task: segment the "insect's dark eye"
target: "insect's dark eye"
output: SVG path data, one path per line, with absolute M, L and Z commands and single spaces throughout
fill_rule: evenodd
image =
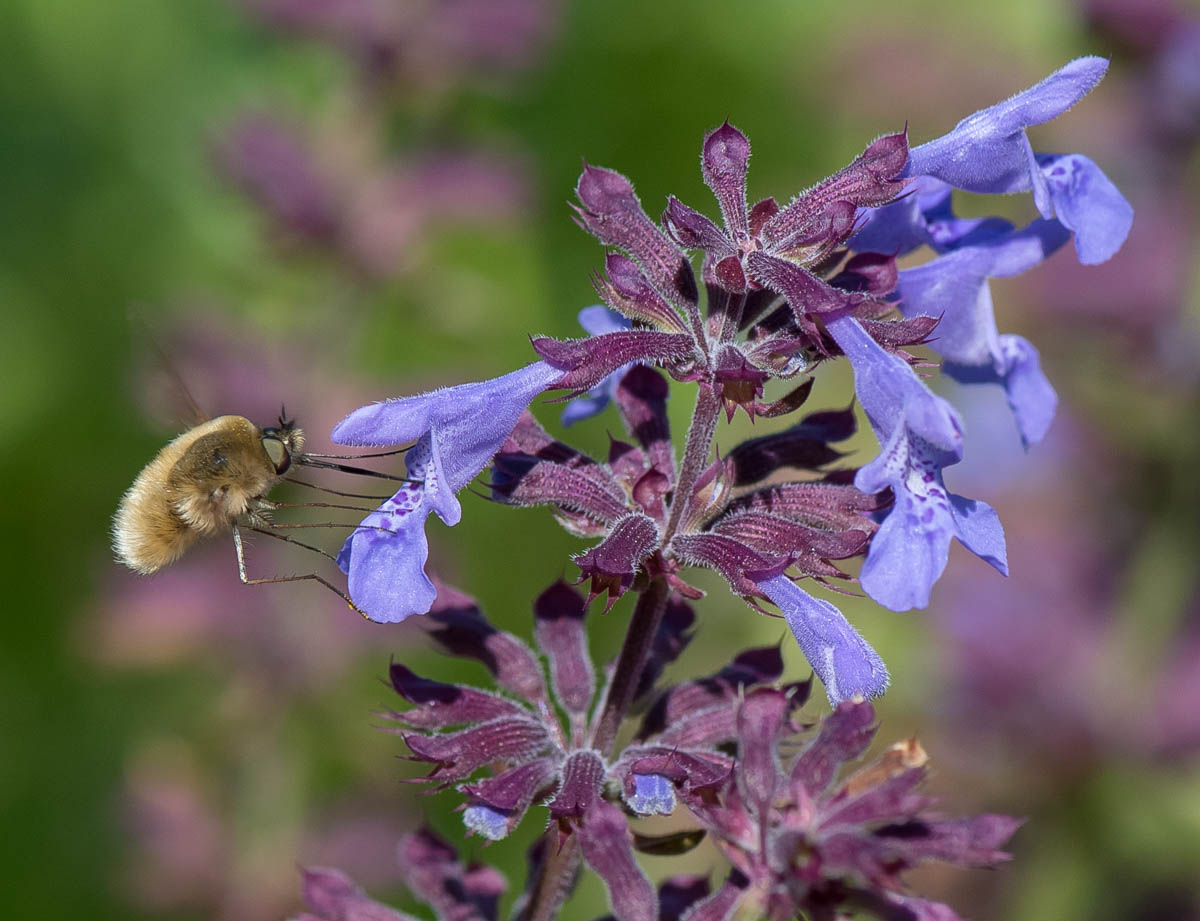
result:
M 264 435 L 261 440 L 263 446 L 278 475 L 284 474 L 289 469 L 291 461 L 291 456 L 285 443 L 280 439 L 271 435 Z

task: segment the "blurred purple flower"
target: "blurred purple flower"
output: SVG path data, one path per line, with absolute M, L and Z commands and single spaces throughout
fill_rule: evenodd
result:
M 413 89 L 430 88 L 463 80 L 479 70 L 493 75 L 498 71 L 518 69 L 529 65 L 557 27 L 557 4 L 552 0 L 444 0 L 431 4 L 398 4 L 384 0 L 239 0 L 240 4 L 273 27 L 282 31 L 330 43 L 356 62 L 369 77 L 380 81 L 400 79 Z
M 304 139 L 294 130 L 272 116 L 261 114 L 246 114 L 239 119 L 221 140 L 216 149 L 218 167 L 271 219 L 273 228 L 307 241 L 328 244 L 336 238 L 341 227 L 340 206 L 334 188 Z
M 410 268 L 424 237 L 430 230 L 448 224 L 504 220 L 518 213 L 528 194 L 523 166 L 517 159 L 490 153 L 445 150 L 424 153 L 406 160 L 375 161 L 332 135 L 305 136 L 273 115 L 247 113 L 234 122 L 216 147 L 217 165 L 267 217 L 272 231 L 283 238 L 323 247 L 346 258 L 352 266 L 374 278 L 384 278 Z M 370 146 L 373 138 L 360 142 Z

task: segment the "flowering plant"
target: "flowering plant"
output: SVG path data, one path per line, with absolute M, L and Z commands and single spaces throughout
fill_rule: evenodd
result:
M 431 681 L 394 661 L 391 685 L 412 708 L 392 714 L 414 760 L 431 765 L 426 780 L 462 793 L 465 828 L 492 841 L 504 838 L 533 807 L 546 806 L 550 828 L 533 854 L 520 917 L 555 918 L 583 861 L 605 881 L 616 918 L 840 917 L 859 910 L 884 918 L 950 918 L 950 908 L 909 896 L 899 874 L 924 860 L 990 866 L 1019 823 L 1001 816 L 942 819 L 917 789 L 927 759 L 915 741 L 900 743 L 857 772 L 839 774 L 839 766 L 864 755 L 874 733 L 871 704 L 890 684 L 883 660 L 834 605 L 796 583 L 846 592 L 852 584 L 892 611 L 926 606 L 954 539 L 1006 575 L 1004 532 L 992 507 L 949 491 L 943 472 L 964 457 L 962 425 L 954 408 L 925 385 L 918 347 L 929 345 L 956 380 L 1002 386 L 1026 446 L 1045 436 L 1057 400 L 1030 342 L 997 331 L 987 279 L 1025 272 L 1071 240 L 1082 264 L 1102 263 L 1121 247 L 1133 210 L 1099 168 L 1082 154 L 1037 154 L 1025 131 L 1065 112 L 1099 82 L 1108 63 L 1082 57 L 1008 100 L 971 115 L 942 137 L 911 147 L 905 131 L 880 137 L 838 172 L 785 203 L 745 195 L 751 144 L 727 122 L 702 141 L 701 175 L 718 202 L 719 222 L 671 197 L 657 224 L 645 213 L 630 181 L 613 170 L 586 165 L 576 187 L 575 221 L 610 250 L 594 285 L 602 302 L 579 316 L 589 335 L 573 340 L 533 338 L 536 361 L 500 377 L 361 407 L 334 428 L 334 441 L 349 445 L 406 446 L 407 482 L 354 531 L 338 556 L 353 602 L 375 621 L 395 622 L 416 616 L 444 651 L 484 663 L 499 691 Z M 457 495 L 487 467 L 490 497 L 506 505 L 551 507 L 568 532 L 596 542 L 573 558 L 588 596 L 560 581 L 536 599 L 534 637 L 548 669 L 521 639 L 490 626 L 471 599 L 427 575 L 426 517 L 457 525 L 462 511 Z M 819 723 L 799 718 L 810 685 L 784 682 L 778 649 L 748 650 L 715 675 L 659 689 L 657 679 L 688 643 L 701 591 L 687 580 L 692 567 L 715 570 L 752 609 L 778 608 L 834 709 Z M 449 846 L 422 832 L 402 845 L 411 887 L 443 917 L 495 918 L 502 881 L 493 870 L 461 866 Z M 856 396 L 881 447 L 878 456 L 857 470 L 836 466 L 857 423 L 852 407 L 808 412 L 786 427 L 714 454 L 719 417 L 792 418 L 808 401 L 815 373 L 841 356 L 852 365 Z M 615 406 L 627 434 L 596 459 L 550 436 L 527 408 L 549 390 L 569 400 L 563 420 L 573 424 Z M 634 852 L 681 853 L 706 836 L 731 862 L 730 876 L 710 895 L 705 881 L 673 879 L 656 889 L 635 862 Z M 306 899 L 320 918 L 348 920 L 402 916 L 372 901 L 335 870 L 310 870 L 305 875 Z M 601 595 L 608 608 L 630 591 L 637 596 L 621 651 L 599 681 L 587 647 L 586 610 Z M 1021 228 L 1001 218 L 957 218 L 952 208 L 953 189 L 989 194 L 1031 193 L 1039 216 Z M 626 815 L 671 814 L 683 805 L 696 829 L 655 839 L 631 832 Z M 696 387 L 694 410 L 678 451 L 666 418 L 671 383 Z M 620 729 L 638 707 L 644 714 L 629 743 Z M 934 253 L 926 262 L 897 261 L 922 246 Z M 862 557 L 857 580 L 844 566 Z

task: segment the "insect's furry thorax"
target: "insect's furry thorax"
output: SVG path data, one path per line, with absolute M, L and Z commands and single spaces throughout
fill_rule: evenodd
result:
M 119 559 L 137 572 L 151 573 L 176 560 L 200 538 L 229 530 L 235 519 L 251 510 L 254 500 L 265 496 L 281 477 L 263 445 L 263 430 L 245 417 L 229 415 L 212 419 L 185 432 L 168 443 L 140 473 L 121 501 L 113 524 L 114 549 Z M 280 439 L 290 452 L 303 448 L 303 432 L 289 425 L 280 430 Z

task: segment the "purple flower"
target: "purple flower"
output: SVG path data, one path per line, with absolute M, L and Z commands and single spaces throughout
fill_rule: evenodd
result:
M 1079 58 L 1024 92 L 963 119 L 949 134 L 913 148 L 902 174 L 917 180 L 907 199 L 861 213 L 865 224 L 849 243 L 857 251 L 899 254 L 926 244 L 941 256 L 922 265 L 900 270 L 894 297 L 905 316 L 942 317 L 931 347 L 947 359 L 946 372 L 963 383 L 996 383 L 1004 387 L 1023 441 L 1027 446 L 1042 440 L 1052 421 L 1058 397 L 1040 370 L 1037 350 L 1023 338 L 997 333 L 987 278 L 1019 275 L 1049 257 L 1074 233 L 1076 254 L 1082 264 L 1093 265 L 1109 260 L 1126 240 L 1132 223 L 1132 207 L 1093 161 L 1079 154 L 1034 154 L 1024 129 L 1059 116 L 1095 86 L 1108 68 L 1104 58 Z M 1032 191 L 1042 218 L 1019 230 L 1000 218 L 958 219 L 951 209 L 951 187 L 974 192 L 1002 194 Z
M 758 583 L 760 588 L 780 609 L 806 658 L 824 685 L 831 704 L 857 696 L 870 698 L 882 695 L 888 687 L 889 675 L 879 655 L 854 629 L 836 607 L 828 601 L 812 597 L 785 576 L 778 575 Z
M 963 221 L 958 224 L 978 224 L 952 243 L 942 244 L 943 254 L 923 264 L 899 271 L 897 288 L 900 310 L 907 316 L 942 317 L 930 346 L 946 359 L 943 368 L 948 375 L 964 383 L 994 383 L 1003 385 L 1025 446 L 1042 441 L 1052 421 L 1058 397 L 1041 370 L 1037 350 L 1024 337 L 998 334 L 988 278 L 1014 276 L 1038 264 L 1065 242 L 1070 233 L 1057 221 L 1040 219 L 1019 230 L 999 218 L 982 221 Z
M 1003 532 L 993 508 L 981 502 L 966 499 L 945 490 L 941 470 L 962 460 L 961 422 L 947 401 L 931 393 L 906 363 L 878 345 L 854 318 L 846 316 L 829 322 L 827 328 L 854 368 L 856 392 L 882 447 L 879 457 L 857 472 L 854 483 L 862 492 L 875 493 L 890 487 L 896 500 L 873 539 L 860 578 L 865 592 L 884 606 L 898 611 L 927 606 L 931 587 L 944 570 L 952 536 L 1002 573 L 1007 573 Z
M 628 366 L 622 366 L 599 383 L 588 390 L 586 394 L 571 400 L 564 409 L 561 419 L 563 425 L 568 427 L 602 412 L 615 396 L 617 388 Z M 619 314 L 601 305 L 594 305 L 582 309 L 578 316 L 579 324 L 591 335 L 596 336 L 630 329 L 633 324 Z
M 734 867 L 718 893 L 695 907 L 689 917 L 726 919 L 734 917 L 831 918 L 862 912 L 880 918 L 956 919 L 950 907 L 911 897 L 901 874 L 931 860 L 959 866 L 993 866 L 1009 858 L 1001 848 L 1022 823 L 1001 814 L 949 820 L 935 810 L 936 800 L 918 791 L 927 774 L 927 756 L 915 738 L 894 745 L 859 770 L 846 769 L 866 752 L 875 734 L 873 706 L 867 702 L 842 702 L 800 745 L 796 756 L 786 756 L 799 726 L 792 714 L 805 698 L 794 689 L 762 688 L 745 692 L 736 712 L 737 754 L 730 779 L 713 794 L 682 796 L 710 839 Z
M 1032 191 L 1040 213 L 1047 218 L 1054 216 L 1056 202 L 1051 194 L 1048 181 L 1024 130 L 1051 120 L 1064 113 L 1097 85 L 1107 69 L 1109 63 L 1099 56 L 1075 59 L 1036 85 L 992 106 L 964 118 L 946 135 L 911 149 L 908 163 L 902 174 L 909 177 L 932 176 L 965 191 L 989 194 L 1009 194 Z M 1120 218 L 1120 212 L 1110 215 L 1115 222 Z M 1088 194 L 1086 189 L 1075 189 L 1076 193 Z
M 333 429 L 332 440 L 341 444 L 379 446 L 416 442 L 406 455 L 407 474 L 416 482 L 406 483 L 363 522 L 347 540 L 338 557 L 338 564 L 347 574 L 351 599 L 375 622 L 396 622 L 428 610 L 437 593 L 423 570 L 429 552 L 423 524 L 431 511 L 450 527 L 458 523 L 462 510 L 455 495 L 479 473 L 507 438 L 530 401 L 562 377 L 562 372 L 540 361 L 498 378 L 446 388 L 412 397 L 367 405 L 351 413 Z

